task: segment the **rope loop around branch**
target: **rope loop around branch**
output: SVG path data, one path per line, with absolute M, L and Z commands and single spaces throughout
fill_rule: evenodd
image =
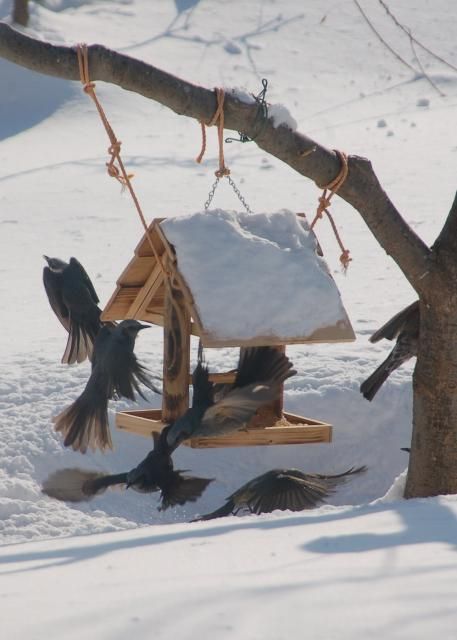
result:
M 341 250 L 340 261 L 342 265 L 344 272 L 346 272 L 351 259 L 349 250 L 345 248 L 333 218 L 328 210 L 331 204 L 331 200 L 344 183 L 349 172 L 347 154 L 338 150 L 334 150 L 340 158 L 341 166 L 339 173 L 330 183 L 323 188 L 323 192 L 318 199 L 318 205 L 315 216 L 310 226 L 313 229 L 318 220 L 322 218 L 325 212 L 331 224 L 335 236 Z
M 230 175 L 230 170 L 225 166 L 223 133 L 224 131 L 224 105 L 225 93 L 223 89 L 216 87 L 215 90 L 216 94 L 217 106 L 215 111 L 212 117 L 208 123 L 206 123 L 202 120 L 200 121 L 202 136 L 202 145 L 201 150 L 196 159 L 197 164 L 201 162 L 205 153 L 207 140 L 206 133 L 206 126 L 210 126 L 217 125 L 218 131 L 219 164 L 219 169 L 214 173 L 218 178 Z

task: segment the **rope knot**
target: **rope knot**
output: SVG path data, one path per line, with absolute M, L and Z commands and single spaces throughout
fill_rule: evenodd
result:
M 220 178 L 231 175 L 230 174 L 230 170 L 225 166 L 215 171 L 215 176 L 218 178 Z
M 349 266 L 349 262 L 353 260 L 350 256 L 350 251 L 346 249 L 345 248 L 340 256 L 340 261 L 342 265 L 343 271 L 345 274 Z
M 325 192 L 325 190 L 322 195 L 318 198 L 319 204 L 316 215 L 320 218 L 322 218 L 323 211 L 331 206 L 331 196 L 327 196 Z
M 121 146 L 121 141 L 117 140 L 117 139 L 113 141 L 108 149 L 108 153 L 112 156 L 114 157 L 120 154 Z
M 340 260 L 344 272 L 348 270 L 349 262 L 352 261 L 349 250 L 345 249 L 332 216 L 328 210 L 331 204 L 331 199 L 343 184 L 348 174 L 348 161 L 345 153 L 335 150 L 341 161 L 341 167 L 338 176 L 324 187 L 321 195 L 318 199 L 318 205 L 315 216 L 310 226 L 311 231 L 318 220 L 322 218 L 324 211 L 327 216 L 331 224 L 334 233 L 341 250 Z
M 83 85 L 83 91 L 87 94 L 89 94 L 94 91 L 95 87 L 96 86 L 94 82 L 88 82 Z
M 110 176 L 115 178 L 121 181 L 120 173 L 118 168 L 113 164 L 111 163 L 106 163 L 107 171 Z

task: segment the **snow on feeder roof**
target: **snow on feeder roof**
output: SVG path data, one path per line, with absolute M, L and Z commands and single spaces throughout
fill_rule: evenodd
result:
M 192 334 L 200 336 L 204 346 L 211 347 L 256 345 L 276 345 L 307 342 L 333 342 L 354 340 L 355 336 L 334 281 L 323 258 L 318 255 L 316 237 L 308 230 L 305 218 L 286 210 L 275 213 L 251 214 L 216 209 L 185 216 L 154 221 L 148 230 L 158 257 L 164 257 L 182 292 L 192 320 Z M 118 280 L 117 288 L 103 313 L 102 320 L 136 319 L 164 325 L 165 275 L 145 235 L 135 250 L 135 255 Z

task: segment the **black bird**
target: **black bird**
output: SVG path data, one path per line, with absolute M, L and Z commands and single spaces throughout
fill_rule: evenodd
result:
M 123 397 L 134 401 L 136 392 L 144 398 L 138 383 L 143 384 L 155 392 L 160 393 L 151 380 L 145 367 L 139 363 L 134 353 L 135 340 L 139 331 L 149 327 L 134 320 L 125 320 L 117 325 L 107 324 L 102 327 L 95 339 L 91 375 L 82 394 L 66 409 L 54 419 L 56 431 L 62 432 L 65 437 L 64 445 L 84 453 L 90 448 L 103 450 L 112 446 L 107 413 L 109 399 L 117 399 Z
M 122 485 L 142 493 L 150 493 L 161 491 L 161 503 L 158 510 L 165 510 L 170 507 L 196 501 L 202 494 L 208 485 L 214 479 L 187 475 L 182 471 L 174 470 L 170 451 L 165 441 L 165 428 L 160 435 L 154 434 L 154 448 L 139 465 L 130 471 L 111 475 L 80 469 L 62 469 L 50 475 L 43 484 L 42 491 L 51 497 L 64 501 L 76 502 L 87 501 L 100 494 L 110 487 Z
M 392 372 L 398 368 L 405 362 L 411 358 L 417 356 L 419 336 L 419 326 L 420 320 L 419 301 L 415 301 L 407 307 L 394 316 L 370 337 L 370 342 L 374 343 L 384 338 L 390 340 L 396 339 L 396 343 L 392 350 L 387 357 L 381 364 L 360 386 L 360 391 L 367 400 L 371 401 Z
M 101 310 L 98 306 L 99 300 L 92 283 L 84 268 L 76 258 L 72 257 L 68 263 L 56 258 L 51 258 L 43 255 L 49 266 L 43 268 L 43 282 L 52 309 L 68 333 L 68 338 L 66 348 L 62 358 L 62 363 L 72 364 L 76 362 L 82 362 L 87 358 L 91 359 L 94 341 L 102 325 L 100 321 Z
M 173 468 L 172 453 L 184 440 L 194 436 L 219 435 L 244 428 L 259 407 L 274 401 L 280 392 L 281 384 L 288 378 L 296 373 L 292 368 L 292 364 L 285 354 L 271 347 L 254 347 L 240 350 L 240 357 L 234 383 L 219 401 L 214 401 L 214 384 L 210 382 L 208 369 L 200 359 L 193 373 L 193 394 L 192 407 L 173 423 L 164 427 L 160 435 L 154 435 L 154 448 L 139 465 L 126 474 L 111 476 L 79 476 L 76 480 L 76 488 L 64 492 L 64 487 L 71 484 L 70 469 L 51 476 L 52 493 L 49 492 L 49 482 L 44 487 L 45 492 L 54 497 L 75 493 L 83 500 L 112 485 L 121 483 L 141 491 L 161 491 L 162 508 L 195 500 L 203 491 L 211 480 L 184 475 Z
M 249 481 L 227 498 L 224 505 L 212 512 L 197 518 L 192 522 L 207 520 L 227 516 L 231 514 L 236 515 L 241 511 L 247 511 L 254 514 L 269 513 L 275 510 L 283 510 L 300 511 L 313 508 L 324 502 L 329 495 L 334 492 L 337 486 L 345 482 L 352 476 L 366 471 L 367 467 L 363 466 L 358 468 L 351 468 L 345 472 L 335 475 L 307 474 L 295 469 L 273 469 Z

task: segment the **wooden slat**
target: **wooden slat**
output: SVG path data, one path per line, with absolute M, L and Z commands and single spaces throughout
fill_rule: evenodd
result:
M 121 286 L 138 286 L 140 287 L 144 285 L 154 267 L 156 262 L 153 256 L 149 256 L 143 257 L 135 256 L 131 262 L 128 269 L 117 279 L 117 284 Z
M 142 319 L 141 315 L 148 305 L 150 299 L 159 288 L 163 281 L 164 277 L 161 265 L 156 263 L 153 268 L 148 278 L 138 293 L 135 299 L 132 303 L 128 311 L 128 317 L 131 318 Z
M 323 443 L 330 443 L 332 439 L 332 428 L 330 424 L 284 412 L 284 418 L 291 424 L 285 425 L 280 423 L 263 429 L 248 429 L 223 436 L 200 438 L 193 438 L 183 443 L 193 448 L 208 448 L 280 445 Z M 161 410 L 146 410 L 122 412 L 116 414 L 116 426 L 120 429 L 139 435 L 150 437 L 152 432 L 160 432 L 166 424 L 161 419 Z
M 128 311 L 136 298 L 140 290 L 140 287 L 117 287 L 116 291 L 111 300 L 105 308 L 101 317 L 102 321 L 122 320 L 128 318 Z
M 218 373 L 209 373 L 209 380 L 216 384 L 231 384 L 234 382 L 236 374 L 236 370 L 231 371 Z M 192 382 L 192 375 L 189 376 L 189 384 L 193 383 Z
M 203 332 L 200 336 L 204 347 L 214 348 L 219 347 L 238 347 L 261 346 L 280 346 L 286 344 L 321 343 L 333 343 L 352 342 L 356 339 L 352 327 L 348 324 L 340 323 L 340 326 L 330 327 L 319 329 L 308 336 L 288 337 L 274 336 L 270 335 L 262 336 L 256 336 L 252 338 L 226 338 Z
M 152 241 L 154 248 L 159 256 L 162 256 L 164 252 L 164 247 L 161 238 L 157 235 L 156 231 L 157 225 L 157 218 L 149 225 L 148 232 L 150 237 Z M 135 249 L 135 255 L 141 257 L 154 257 L 154 254 L 150 245 L 149 240 L 146 234 L 144 234 L 141 239 L 139 243 Z

